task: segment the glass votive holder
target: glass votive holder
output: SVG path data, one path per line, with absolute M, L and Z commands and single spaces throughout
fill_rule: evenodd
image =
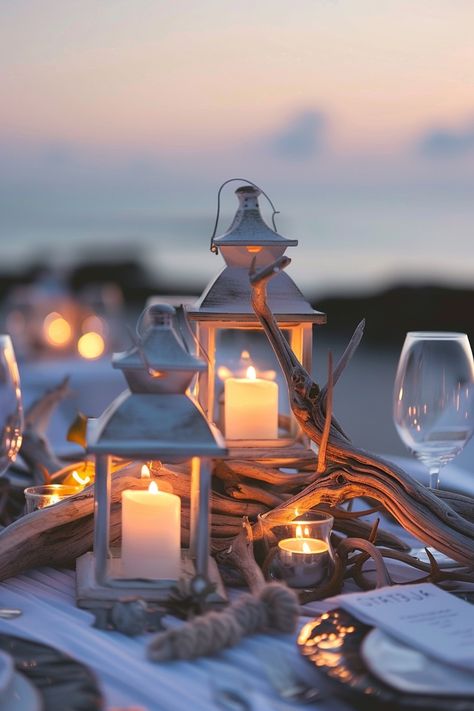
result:
M 41 509 L 57 503 L 64 499 L 82 491 L 84 487 L 59 484 L 48 484 L 38 486 L 28 487 L 24 490 L 26 505 L 26 513 L 30 513 L 38 509 Z
M 314 511 L 310 511 L 287 523 L 272 523 L 271 514 L 263 514 L 258 517 L 262 528 L 264 552 L 265 557 L 263 565 L 263 570 L 266 577 L 271 579 L 285 581 L 291 588 L 307 589 L 317 587 L 329 579 L 334 569 L 334 554 L 330 539 L 334 518 L 329 514 Z

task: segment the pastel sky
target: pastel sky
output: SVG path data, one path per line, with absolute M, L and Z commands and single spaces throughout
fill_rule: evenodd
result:
M 224 179 L 240 174 L 262 184 L 295 219 L 287 225 L 304 236 L 317 224 L 326 248 L 341 250 L 362 240 L 372 255 L 382 233 L 386 251 L 373 264 L 372 274 L 404 269 L 393 261 L 402 233 L 411 244 L 423 234 L 428 241 L 435 232 L 440 246 L 454 232 L 465 246 L 472 242 L 474 169 L 474 0 L 133 0 L 0 0 L 0 241 L 4 241 L 4 254 L 29 254 L 31 241 L 63 243 L 66 230 L 71 244 L 118 239 L 158 234 L 163 215 L 177 215 L 190 223 L 199 214 L 212 224 L 216 189 Z M 435 273 L 446 273 L 444 254 L 419 243 L 419 262 L 410 263 L 410 269 L 421 269 L 429 252 Z M 466 278 L 467 253 L 463 249 L 452 250 L 452 270 Z
M 321 112 L 327 119 L 330 144 L 336 153 L 392 151 L 435 126 L 458 131 L 474 118 L 474 41 L 474 3 L 470 0 L 301 0 L 241 0 L 237 2 L 177 0 L 4 0 L 0 3 L 1 109 L 0 140 L 64 144 L 125 151 L 185 152 L 228 148 L 281 129 L 301 112 Z

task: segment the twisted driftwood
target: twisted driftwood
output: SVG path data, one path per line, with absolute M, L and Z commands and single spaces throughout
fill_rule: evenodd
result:
M 255 461 L 235 460 L 215 463 L 213 479 L 211 541 L 213 552 L 239 570 L 251 586 L 261 575 L 253 557 L 251 540 L 262 534 L 255 523 L 251 535 L 242 543 L 242 516 L 255 522 L 258 514 L 265 513 L 268 521 L 279 523 L 293 519 L 296 507 L 300 513 L 315 507 L 329 511 L 335 518 L 335 530 L 347 536 L 339 548 L 340 563 L 326 589 L 319 590 L 318 596 L 335 592 L 349 574 L 362 588 L 372 585 L 363 570 L 363 563 L 370 557 L 375 561 L 378 583 L 388 580 L 383 562 L 385 558 L 396 558 L 421 571 L 423 579 L 474 582 L 474 504 L 472 498 L 452 493 L 427 490 L 398 468 L 353 446 L 331 413 L 333 388 L 362 338 L 363 324 L 359 326 L 335 369 L 330 366 L 327 386 L 320 388 L 299 363 L 280 331 L 266 301 L 266 284 L 271 277 L 290 262 L 285 256 L 273 265 L 251 276 L 254 308 L 279 360 L 288 385 L 291 407 L 303 430 L 319 447 L 318 457 L 307 451 L 295 449 L 293 460 L 281 459 L 274 448 L 259 452 Z M 89 487 L 80 494 L 18 520 L 0 533 L 0 580 L 32 567 L 45 564 L 60 566 L 73 564 L 76 557 L 91 548 L 93 535 L 93 487 Z M 32 471 L 32 480 L 61 480 L 61 473 L 55 473 L 62 465 L 50 450 L 44 432 L 46 422 L 54 407 L 66 393 L 68 383 L 63 383 L 32 407 L 22 456 Z M 404 528 L 426 543 L 439 549 L 460 563 L 457 569 L 441 570 L 434 560 L 428 565 L 409 556 L 405 545 L 395 536 L 363 520 L 364 515 L 388 510 Z M 182 499 L 182 539 L 185 546 L 189 537 L 190 470 L 187 466 L 164 466 L 153 462 L 152 475 L 171 486 Z M 111 542 L 118 542 L 120 535 L 120 498 L 122 489 L 144 486 L 139 480 L 139 465 L 125 465 L 115 472 L 112 479 Z M 343 509 L 341 503 L 356 497 L 364 497 L 378 503 L 361 513 Z M 294 474 L 285 473 L 279 468 L 290 466 L 297 470 Z M 9 495 L 6 487 L 2 501 Z
M 295 507 L 301 513 L 322 503 L 334 506 L 354 497 L 366 497 L 378 501 L 408 531 L 427 544 L 443 552 L 461 564 L 474 566 L 474 545 L 473 500 L 452 494 L 444 498 L 421 485 L 400 468 L 353 446 L 331 414 L 326 417 L 328 397 L 332 396 L 332 387 L 337 381 L 361 340 L 364 323 L 360 324 L 334 371 L 330 370 L 330 380 L 327 387 L 319 388 L 298 360 L 280 330 L 267 302 L 267 282 L 290 263 L 290 259 L 284 256 L 271 265 L 250 276 L 252 287 L 252 304 L 278 359 L 288 386 L 291 408 L 302 429 L 319 447 L 318 476 L 304 489 L 273 509 L 269 515 L 270 519 L 283 522 L 292 519 Z

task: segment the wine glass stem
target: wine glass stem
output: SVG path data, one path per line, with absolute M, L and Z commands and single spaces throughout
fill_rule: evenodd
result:
M 437 467 L 431 467 L 429 471 L 429 487 L 432 489 L 438 489 L 439 487 L 439 475 L 440 467 L 435 466 Z

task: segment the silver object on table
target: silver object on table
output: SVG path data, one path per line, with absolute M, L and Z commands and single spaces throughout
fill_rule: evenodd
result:
M 227 711 L 252 711 L 252 704 L 242 692 L 236 688 L 230 686 L 226 687 L 214 687 L 213 694 L 213 699 L 219 707 Z
M 22 615 L 23 614 L 22 610 L 14 608 L 0 608 L 0 618 L 3 619 L 13 619 Z
M 272 649 L 267 652 L 258 654 L 268 679 L 279 696 L 288 701 L 303 703 L 312 703 L 322 700 L 322 692 L 317 688 L 308 684 L 295 672 L 287 655 Z

